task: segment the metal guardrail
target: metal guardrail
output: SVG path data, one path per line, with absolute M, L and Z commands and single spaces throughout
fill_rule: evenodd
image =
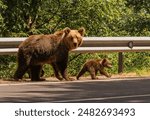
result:
M 83 45 L 76 50 L 74 51 L 77 52 L 101 52 L 99 51 L 104 52 L 121 52 L 142 51 L 149 51 L 150 49 L 150 37 L 85 37 L 84 40 Z
M 72 51 L 72 52 L 79 53 L 86 53 L 103 52 L 118 52 L 118 73 L 124 72 L 123 71 L 123 53 L 121 52 L 137 52 L 150 51 L 150 37 L 84 37 L 82 46 Z M 14 55 L 17 53 L 19 44 L 27 38 L 0 38 L 0 55 Z
M 98 52 L 130 52 L 146 51 L 150 51 L 150 37 L 84 37 L 83 40 L 84 41 L 81 47 L 78 48 L 72 51 L 73 52 L 85 53 Z M 27 38 L 0 38 L 0 55 L 4 55 L 13 54 L 17 53 L 18 47 L 19 44 Z

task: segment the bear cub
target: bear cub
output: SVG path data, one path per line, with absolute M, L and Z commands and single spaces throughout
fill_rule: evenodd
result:
M 80 76 L 81 77 L 85 72 L 89 72 L 91 76 L 91 79 L 98 79 L 96 76 L 99 70 L 99 73 L 106 76 L 107 77 L 111 77 L 111 75 L 107 73 L 104 69 L 105 68 L 111 68 L 112 66 L 111 62 L 107 59 L 106 58 L 104 59 L 99 59 L 93 60 L 95 59 L 89 60 L 86 62 L 84 64 L 82 68 L 78 74 L 77 77 L 78 80 Z

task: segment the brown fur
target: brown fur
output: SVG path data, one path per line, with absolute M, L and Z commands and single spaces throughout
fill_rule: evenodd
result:
M 31 78 L 31 72 L 29 68 L 27 71 L 27 73 L 29 78 Z M 41 77 L 43 77 L 45 72 L 43 71 L 45 70 L 41 69 L 40 76 Z
M 31 73 L 31 79 L 32 81 L 36 81 L 41 80 L 40 75 L 42 68 L 43 65 L 46 64 L 51 64 L 54 70 L 55 74 L 56 77 L 60 80 L 62 80 L 64 78 L 66 80 L 70 80 L 70 79 L 67 75 L 67 69 L 68 55 L 70 50 L 78 48 L 82 43 L 82 37 L 84 33 L 84 29 L 82 28 L 78 30 L 71 30 L 70 28 L 66 28 L 63 30 L 58 32 L 62 34 L 61 35 L 59 34 L 41 35 L 33 35 L 28 38 L 20 44 L 18 52 L 18 66 L 16 71 L 14 77 L 15 80 L 22 79 L 23 76 L 28 69 L 30 69 Z M 61 73 L 62 77 L 60 77 L 59 72 Z
M 97 79 L 96 76 L 98 71 L 101 73 L 99 74 L 105 75 L 107 77 L 111 77 L 104 69 L 105 67 L 110 68 L 111 68 L 111 64 L 108 59 L 101 59 L 103 60 L 98 59 L 96 60 L 90 60 L 86 62 L 85 63 L 80 71 L 77 76 L 77 78 L 78 80 L 80 76 L 81 77 L 85 72 L 89 72 L 91 76 L 92 79 Z

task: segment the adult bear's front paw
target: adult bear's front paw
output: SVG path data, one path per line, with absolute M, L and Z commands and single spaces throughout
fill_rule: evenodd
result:
M 58 75 L 59 76 L 56 76 L 57 79 L 61 81 L 64 79 Z

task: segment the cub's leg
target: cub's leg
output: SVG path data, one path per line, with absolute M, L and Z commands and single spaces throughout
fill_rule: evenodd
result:
M 80 76 L 81 77 L 87 70 L 85 66 L 83 66 L 83 67 L 78 74 L 76 78 L 77 78 L 78 81 Z
M 99 79 L 97 78 L 96 77 L 95 72 L 96 74 L 96 72 L 94 67 L 90 67 L 88 70 L 89 74 L 90 72 L 91 78 L 92 79 Z
M 98 70 L 95 70 L 95 74 L 97 77 Z
M 101 74 L 107 77 L 111 77 L 112 76 L 105 71 L 104 70 L 100 70 L 100 74 Z

